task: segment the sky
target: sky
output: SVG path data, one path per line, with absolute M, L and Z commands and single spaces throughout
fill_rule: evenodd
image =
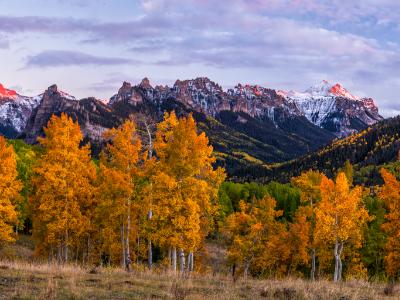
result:
M 101 99 L 107 99 L 117 92 L 124 80 L 136 84 L 147 76 L 153 85 L 162 84 L 173 85 L 176 79 L 190 79 L 198 77 L 207 77 L 226 88 L 232 87 L 238 83 L 255 84 L 276 89 L 302 91 L 324 79 L 334 83 L 338 82 L 357 96 L 374 98 L 382 115 L 387 117 L 400 114 L 400 1 L 392 0 L 194 0 L 0 0 L 0 83 L 25 95 L 38 95 L 55 82 L 61 89 L 79 98 L 94 96 Z

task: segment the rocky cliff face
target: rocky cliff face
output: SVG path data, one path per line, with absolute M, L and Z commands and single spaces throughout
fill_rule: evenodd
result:
M 0 134 L 3 134 L 8 137 L 15 137 L 22 133 L 29 118 L 34 108 L 37 107 L 41 100 L 42 96 L 30 97 L 19 95 L 16 91 L 4 88 L 4 86 L 0 84 Z
M 14 92 L 0 87 L 0 133 L 13 137 L 18 136 L 30 143 L 35 143 L 38 136 L 43 135 L 43 128 L 53 114 L 58 115 L 64 112 L 79 122 L 85 137 L 96 147 L 101 146 L 103 130 L 117 126 L 127 118 L 132 116 L 139 119 L 144 116 L 154 123 L 161 120 L 164 112 L 174 110 L 181 116 L 192 112 L 199 124 L 199 128 L 206 133 L 219 156 L 219 162 L 230 170 L 239 169 L 249 164 L 260 164 L 286 161 L 315 150 L 329 142 L 336 137 L 341 137 L 364 128 L 382 119 L 373 100 L 368 98 L 361 99 L 351 94 L 338 84 L 332 85 L 325 81 L 302 93 L 291 91 L 285 92 L 254 85 L 238 85 L 231 89 L 226 90 L 206 77 L 189 80 L 177 80 L 173 86 L 152 86 L 147 77 L 136 85 L 125 82 L 107 104 L 94 98 L 77 100 L 72 96 L 59 90 L 56 85 L 50 86 L 42 95 L 32 98 L 21 96 Z
M 146 77 L 139 85 L 135 86 L 125 82 L 116 95 L 111 98 L 110 106 L 119 101 L 128 100 L 131 104 L 136 105 L 146 100 L 156 103 L 164 101 L 171 98 L 175 99 L 190 109 L 215 117 L 223 111 L 242 112 L 252 117 L 263 119 L 268 118 L 278 127 L 278 121 L 287 118 L 295 118 L 304 117 L 313 124 L 329 131 L 339 137 L 343 137 L 367 127 L 383 119 L 378 113 L 378 109 L 371 98 L 359 98 L 351 94 L 339 84 L 331 85 L 328 81 L 323 81 L 302 93 L 292 91 L 288 92 L 275 90 L 257 86 L 239 84 L 232 89 L 225 91 L 217 84 L 206 78 L 200 78 L 182 81 L 177 80 L 173 87 L 152 87 Z
M 316 125 L 332 132 L 339 137 L 344 137 L 367 127 L 383 119 L 379 114 L 378 109 L 372 98 L 360 98 L 353 95 L 337 83 L 333 85 L 325 80 L 302 93 L 293 91 L 287 92 L 280 91 L 279 93 L 296 106 L 301 113 L 311 122 Z
M 109 107 L 108 107 L 102 102 L 94 98 L 83 99 L 78 101 L 73 97 L 61 91 L 59 91 L 57 85 L 52 85 L 45 91 L 39 104 L 32 112 L 25 128 L 23 136 L 28 143 L 35 143 L 38 136 L 43 135 L 43 129 L 53 114 L 55 115 L 59 115 L 64 112 L 71 116 L 74 119 L 78 121 L 81 126 L 84 135 L 94 141 L 100 141 L 103 133 L 106 128 L 111 128 L 120 122 L 119 118 L 113 114 Z

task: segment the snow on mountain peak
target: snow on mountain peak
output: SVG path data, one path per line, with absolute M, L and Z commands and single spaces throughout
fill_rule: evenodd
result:
M 311 87 L 303 93 L 308 94 L 313 97 L 325 97 L 336 96 L 348 98 L 354 100 L 359 100 L 359 98 L 353 95 L 338 83 L 337 83 L 333 85 L 326 80 L 322 80 L 321 82 Z
M 340 96 L 352 99 L 353 100 L 359 100 L 359 98 L 355 96 L 350 93 L 338 83 L 337 83 L 331 87 L 329 91 L 332 95 L 333 94 L 337 96 Z
M 65 92 L 61 91 L 59 91 L 59 92 L 63 98 L 65 98 L 69 100 L 77 100 L 75 97 Z
M 312 96 L 329 96 L 331 85 L 327 80 L 322 80 L 321 82 L 311 87 L 304 92 L 308 94 L 309 94 Z
M 1 83 L 0 85 L 0 98 L 9 98 L 14 99 L 18 96 L 16 92 L 16 91 L 4 88 L 4 87 Z
M 55 84 L 54 84 L 50 86 L 45 93 L 48 93 L 53 94 L 57 93 L 62 97 L 69 100 L 78 100 L 75 97 L 69 94 L 58 89 L 57 85 Z

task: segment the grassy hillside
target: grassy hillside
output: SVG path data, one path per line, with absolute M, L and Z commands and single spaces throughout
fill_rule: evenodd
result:
M 324 279 L 313 282 L 296 278 L 274 279 L 263 280 L 240 277 L 232 278 L 228 269 L 220 267 L 193 273 L 180 275 L 159 267 L 150 272 L 144 265 L 136 265 L 133 271 L 129 273 L 117 267 L 99 267 L 76 265 L 60 265 L 37 261 L 33 253 L 34 246 L 30 236 L 20 235 L 16 243 L 0 248 L 0 299 L 153 299 L 253 299 L 339 299 L 369 299 L 400 299 L 400 285 L 387 285 L 383 283 L 374 283 L 363 281 L 348 281 L 336 284 Z M 220 256 L 215 252 L 222 250 L 216 244 L 208 244 L 209 260 Z M 213 265 L 222 263 L 214 261 Z
M 50 264 L 35 264 L 23 262 L 11 262 L 1 261 L 0 266 L 0 299 L 159 299 L 299 299 L 400 299 L 400 287 L 357 281 L 353 281 L 337 284 L 326 281 L 311 282 L 298 279 L 268 280 L 239 279 L 234 282 L 232 278 L 222 275 L 200 274 L 193 274 L 189 277 L 175 275 L 163 272 L 151 272 L 140 270 L 135 270 L 129 273 L 116 268 L 106 268 L 90 269 L 72 265 L 57 266 Z

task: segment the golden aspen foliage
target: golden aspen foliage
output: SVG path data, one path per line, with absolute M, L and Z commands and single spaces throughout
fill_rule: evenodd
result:
M 300 223 L 303 227 L 298 228 L 296 224 L 292 230 L 297 229 L 292 234 L 297 233 L 301 235 L 297 237 L 304 240 L 304 244 L 299 244 L 299 254 L 302 253 L 301 257 L 299 257 L 303 263 L 309 259 L 305 257 L 305 253 L 308 249 L 309 256 L 311 257 L 311 267 L 310 278 L 314 281 L 316 273 L 316 262 L 318 245 L 315 236 L 316 216 L 315 218 L 317 204 L 321 199 L 321 188 L 320 188 L 322 179 L 327 177 L 324 174 L 318 171 L 310 170 L 297 177 L 291 179 L 292 184 L 300 189 L 302 203 L 306 205 L 299 207 L 296 213 L 296 223 Z M 306 231 L 308 234 L 307 244 L 303 235 Z
M 276 218 L 283 215 L 283 211 L 275 211 L 276 201 L 268 195 L 259 200 L 254 199 L 252 203 L 246 203 L 240 200 L 240 211 L 229 216 L 226 220 L 225 234 L 228 242 L 228 258 L 232 265 L 240 265 L 245 277 L 249 272 L 264 273 L 275 272 L 274 268 L 281 266 L 277 264 L 282 258 L 282 256 L 288 256 L 288 252 L 287 247 L 283 247 L 279 240 L 282 239 L 285 232 L 284 224 L 279 223 Z M 284 250 L 283 254 L 280 250 Z
M 305 265 L 309 263 L 310 259 L 310 247 L 311 233 L 312 228 L 310 220 L 312 214 L 312 210 L 310 206 L 302 206 L 297 209 L 293 222 L 289 224 L 288 232 L 288 236 L 285 242 L 286 246 L 290 249 L 290 256 L 288 260 L 288 269 L 294 271 L 298 265 Z
M 335 268 L 334 281 L 340 281 L 342 277 L 342 254 L 344 247 L 350 244 L 357 249 L 362 246 L 363 234 L 366 223 L 371 219 L 367 211 L 364 206 L 362 199 L 362 191 L 361 187 L 350 188 L 345 173 L 340 172 L 337 177 L 335 182 L 323 176 L 321 183 L 321 199 L 316 210 L 316 231 L 315 229 L 316 240 L 323 245 L 334 248 Z
M 396 278 L 398 278 L 400 274 L 400 181 L 397 180 L 395 176 L 383 168 L 381 174 L 384 180 L 384 184 L 379 194 L 379 196 L 385 203 L 387 209 L 387 213 L 385 216 L 385 223 L 382 224 L 382 228 L 387 235 L 387 238 L 385 248 L 385 258 L 386 270 L 389 276 Z
M 349 185 L 352 186 L 353 184 L 353 176 L 354 170 L 353 172 L 353 167 L 349 160 L 346 160 L 345 164 L 344 165 L 339 171 L 340 172 L 344 172 L 348 181 Z
M 189 252 L 196 251 L 208 233 L 211 219 L 217 211 L 217 197 L 219 186 L 225 178 L 224 171 L 219 168 L 214 171 L 213 166 L 215 159 L 212 153 L 213 149 L 209 144 L 208 139 L 204 133 L 198 134 L 195 121 L 192 116 L 177 118 L 174 112 L 164 114 L 164 121 L 158 124 L 154 148 L 158 158 L 152 178 L 153 216 L 152 223 L 155 227 L 154 234 L 154 239 L 161 247 L 182 249 Z
M 295 186 L 299 188 L 301 192 L 301 201 L 307 204 L 312 206 L 316 204 L 321 198 L 321 192 L 320 187 L 322 179 L 325 175 L 318 171 L 310 170 L 306 172 L 303 172 L 300 176 L 292 178 L 291 182 Z
M 15 205 L 20 199 L 19 193 L 22 189 L 22 185 L 18 178 L 16 156 L 12 145 L 8 146 L 4 137 L 0 136 L 0 243 L 8 242 L 12 242 L 15 240 L 13 234 L 13 226 L 18 225 L 18 216 Z
M 101 154 L 99 170 L 97 195 L 99 200 L 96 210 L 96 223 L 99 227 L 99 231 L 101 247 L 101 253 L 108 257 L 109 262 L 119 262 L 128 269 L 131 262 L 131 250 L 135 242 L 138 233 L 137 222 L 140 207 L 137 194 L 138 182 L 141 176 L 141 171 L 138 165 L 140 161 L 141 141 L 136 132 L 136 126 L 133 121 L 128 120 L 118 128 L 110 129 L 104 133 L 104 136 L 109 142 Z
M 94 229 L 92 224 L 94 201 L 93 194 L 94 190 L 93 186 L 96 176 L 96 169 L 91 159 L 89 145 L 79 147 L 83 138 L 79 124 L 63 113 L 60 117 L 53 115 L 44 129 L 45 137 L 37 139 L 45 151 L 35 165 L 32 178 L 32 194 L 30 198 L 30 203 L 33 219 L 33 236 L 37 243 L 35 248 L 39 254 L 46 254 L 49 258 L 56 255 L 59 260 L 68 261 L 70 250 L 75 257 L 89 256 L 89 250 L 87 246 L 88 234 Z

